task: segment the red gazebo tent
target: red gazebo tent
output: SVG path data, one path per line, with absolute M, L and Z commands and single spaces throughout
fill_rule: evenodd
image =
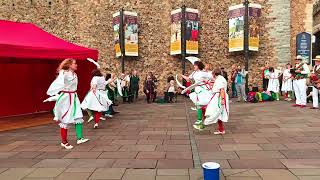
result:
M 30 23 L 22 23 L 0 20 L 0 96 L 0 101 L 1 105 L 0 112 L 0 117 L 32 113 L 44 111 L 48 111 L 52 109 L 52 103 L 43 103 L 42 101 L 47 98 L 46 92 L 51 82 L 55 79 L 56 69 L 61 61 L 66 58 L 73 58 L 77 60 L 78 65 L 78 69 L 77 73 L 79 78 L 78 93 L 81 101 L 89 87 L 91 76 L 90 72 L 95 66 L 88 62 L 87 63 L 86 58 L 91 58 L 97 61 L 98 55 L 97 49 L 92 49 L 76 45 L 59 38 L 41 29 L 35 25 Z

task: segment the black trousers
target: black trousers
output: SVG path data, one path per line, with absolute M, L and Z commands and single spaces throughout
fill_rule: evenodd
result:
M 175 94 L 172 92 L 166 92 L 164 93 L 165 97 L 164 95 L 164 100 L 167 102 L 172 102 L 173 99 Z
M 263 90 L 266 91 L 268 87 L 268 85 L 269 79 L 263 78 Z

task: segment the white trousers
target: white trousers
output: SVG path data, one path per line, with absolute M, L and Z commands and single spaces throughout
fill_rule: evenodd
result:
M 318 98 L 319 90 L 317 88 L 313 87 L 312 93 L 313 107 L 318 108 L 319 107 Z
M 293 84 L 296 100 L 296 104 L 301 105 L 306 105 L 307 100 L 307 96 L 306 91 L 307 90 L 306 79 L 298 79 L 300 80 L 295 80 L 294 79 Z

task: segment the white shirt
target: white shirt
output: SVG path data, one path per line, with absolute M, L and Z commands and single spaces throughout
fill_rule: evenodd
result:
M 206 80 L 210 80 L 211 78 L 208 72 L 197 70 L 199 71 L 194 71 L 189 77 L 189 79 L 191 79 L 195 81 L 195 83 L 202 82 L 200 81 Z
M 50 86 L 47 92 L 48 95 L 52 96 L 57 94 L 61 91 L 75 92 L 77 89 L 78 79 L 76 73 L 70 71 L 60 70 L 59 73 L 58 77 L 56 78 Z
M 105 90 L 107 84 L 108 84 L 104 77 L 105 76 L 94 76 L 91 81 L 91 86 L 94 86 L 95 85 L 98 90 Z

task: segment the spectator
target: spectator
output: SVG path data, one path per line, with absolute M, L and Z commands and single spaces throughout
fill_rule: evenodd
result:
M 234 98 L 237 97 L 237 93 L 235 83 L 235 78 L 237 73 L 237 69 L 236 65 L 232 65 L 231 70 L 231 84 L 232 96 L 230 97 Z
M 155 100 L 153 99 L 155 95 L 154 96 L 155 90 L 155 84 L 153 80 L 151 75 L 149 73 L 149 76 L 148 74 L 144 83 L 144 92 L 147 98 L 147 102 L 150 103 L 152 103 L 150 102 Z
M 248 72 L 243 69 L 245 68 L 240 68 L 242 67 L 238 66 L 237 71 L 235 78 L 235 83 L 237 92 L 238 100 L 236 101 L 240 102 L 242 97 L 242 99 L 245 103 L 247 99 L 245 90 L 246 78 L 245 80 L 247 73 Z
M 135 70 L 134 70 L 130 79 L 130 88 L 132 96 L 132 100 L 133 99 L 137 100 L 138 99 L 139 87 L 139 83 L 140 79 L 138 75 L 138 72 Z
M 148 74 L 151 78 L 153 82 L 154 86 L 154 91 L 153 95 L 151 99 L 152 99 L 152 103 L 153 101 L 154 103 L 157 96 L 157 84 L 158 80 L 157 79 L 153 74 L 154 73 L 150 72 Z
M 175 82 L 174 80 L 170 80 L 170 83 L 169 81 L 166 87 L 166 90 L 164 94 L 165 94 L 165 101 L 168 102 L 172 103 L 173 101 L 173 99 L 176 93 L 176 89 Z

